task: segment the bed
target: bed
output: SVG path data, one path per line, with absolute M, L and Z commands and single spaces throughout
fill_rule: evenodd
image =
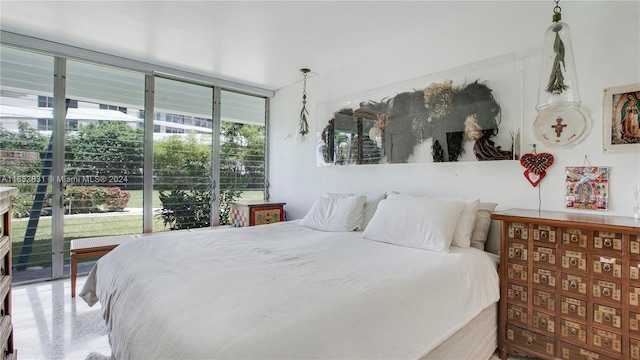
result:
M 371 202 L 368 197 L 358 196 L 362 201 L 346 206 L 335 206 L 349 196 L 331 200 L 328 208 L 320 206 L 316 220 L 312 217 L 318 201 L 304 219 L 254 227 L 203 229 L 149 234 L 121 245 L 100 259 L 91 271 L 80 295 L 90 306 L 100 302 L 108 329 L 114 358 L 121 359 L 416 359 L 488 359 L 496 349 L 498 288 L 497 259 L 488 252 L 472 247 L 448 246 L 440 252 L 385 240 L 382 233 L 389 232 L 396 238 L 408 236 L 406 218 L 398 223 L 398 216 L 408 216 L 399 208 L 408 207 L 415 218 L 451 216 L 451 212 L 443 211 L 440 202 L 426 207 L 437 208 L 437 216 L 415 208 L 414 200 L 384 198 Z M 463 205 L 451 230 L 451 238 L 460 224 Z M 477 200 L 473 215 L 473 231 L 480 209 Z M 337 229 L 327 230 L 337 222 L 343 223 Z

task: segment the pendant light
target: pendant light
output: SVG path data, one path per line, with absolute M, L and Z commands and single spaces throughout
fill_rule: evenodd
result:
M 536 108 L 538 112 L 565 110 L 582 105 L 579 93 L 574 58 L 571 41 L 570 27 L 565 23 L 561 21 L 561 7 L 558 5 L 560 0 L 554 0 L 556 5 L 553 9 L 552 25 L 546 31 L 544 41 L 542 66 L 538 96 L 538 100 Z
M 311 69 L 305 68 L 299 69 L 303 74 L 303 89 L 302 104 L 302 108 L 300 112 L 300 117 L 297 131 L 295 140 L 298 142 L 304 142 L 308 139 L 309 127 L 307 119 L 309 112 L 306 108 L 307 96 L 306 98 L 307 76 Z

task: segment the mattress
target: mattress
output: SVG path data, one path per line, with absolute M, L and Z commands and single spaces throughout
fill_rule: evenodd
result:
M 99 260 L 90 273 L 80 295 L 90 305 L 100 302 L 111 340 L 113 356 L 118 359 L 184 358 L 287 359 L 418 359 L 424 357 L 498 300 L 499 290 L 495 261 L 482 250 L 454 248 L 447 254 L 404 247 L 363 239 L 360 232 L 326 232 L 308 229 L 299 225 L 299 220 L 255 227 L 157 233 L 121 245 Z

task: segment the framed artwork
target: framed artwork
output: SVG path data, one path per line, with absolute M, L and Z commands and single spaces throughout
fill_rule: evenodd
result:
M 619 153 L 640 152 L 640 121 L 639 117 L 640 99 L 640 83 L 635 84 L 606 88 L 604 89 L 603 106 L 603 151 L 606 153 Z
M 581 166 L 579 167 L 566 167 L 566 174 L 565 199 L 565 208 L 572 209 L 597 210 L 606 211 L 608 204 L 609 187 L 608 180 L 608 167 Z

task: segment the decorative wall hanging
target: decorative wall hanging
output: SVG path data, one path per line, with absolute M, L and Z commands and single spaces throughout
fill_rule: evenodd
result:
M 549 147 L 572 147 L 581 142 L 588 135 L 591 123 L 588 113 L 581 108 L 581 104 L 571 42 L 570 28 L 567 24 L 561 21 L 561 9 L 559 5 L 559 0 L 555 0 L 555 6 L 553 10 L 552 25 L 546 30 L 543 48 L 542 67 L 539 86 L 537 107 L 538 115 L 533 124 L 533 131 L 537 140 Z
M 516 65 L 513 54 L 392 85 L 359 95 L 352 95 L 346 100 L 334 100 L 318 105 L 318 119 L 328 119 L 318 132 L 318 166 L 335 165 L 434 162 L 497 160 L 512 160 L 518 158 L 519 148 L 517 124 L 521 121 L 519 117 L 520 81 L 515 71 Z
M 299 69 L 303 74 L 303 89 L 302 104 L 302 108 L 300 112 L 300 116 L 298 130 L 296 134 L 296 141 L 303 142 L 307 140 L 307 135 L 309 132 L 309 127 L 307 119 L 308 111 L 306 108 L 307 98 L 306 94 L 307 82 L 307 76 L 311 69 L 305 68 Z
M 606 212 L 608 204 L 609 187 L 608 180 L 608 167 L 581 166 L 577 167 L 566 167 L 566 174 L 565 199 L 565 207 L 571 209 L 601 210 Z
M 623 86 L 604 88 L 603 109 L 603 151 L 607 153 L 640 152 L 640 119 L 639 115 L 640 103 L 640 83 Z
M 536 187 L 546 175 L 546 169 L 552 165 L 554 161 L 553 155 L 549 153 L 536 153 L 534 145 L 534 149 L 532 153 L 524 154 L 520 159 L 521 165 L 526 168 L 523 174 L 533 187 Z

